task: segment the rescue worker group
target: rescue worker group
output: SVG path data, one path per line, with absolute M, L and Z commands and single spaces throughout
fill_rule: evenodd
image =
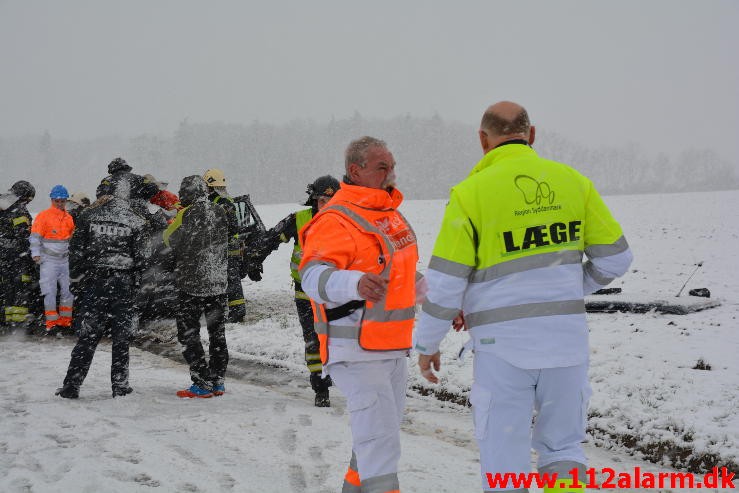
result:
M 189 366 L 191 384 L 175 393 L 182 398 L 208 398 L 225 395 L 228 354 L 225 324 L 243 322 L 247 309 L 241 279 L 261 280 L 263 261 L 283 243 L 294 242 L 290 268 L 315 407 L 330 407 L 329 388 L 335 385 L 345 398 L 353 440 L 342 492 L 399 492 L 400 429 L 404 414 L 410 350 L 417 352 L 420 374 L 432 384 L 439 383 L 440 344 L 450 329 L 469 331 L 474 357 L 470 400 L 479 450 L 482 491 L 498 491 L 486 481 L 491 475 L 529 472 L 532 448 L 537 452 L 537 471 L 558 474 L 563 481 L 544 491 L 584 491 L 584 486 L 567 480 L 576 469 L 583 477 L 588 464 L 582 447 L 590 387 L 587 376 L 589 352 L 584 298 L 626 272 L 633 256 L 621 229 L 590 180 L 569 166 L 540 157 L 534 150 L 535 129 L 522 105 L 504 100 L 485 109 L 478 134 L 483 157 L 464 180 L 453 186 L 428 267 L 419 273 L 417 235 L 399 209 L 404 197 L 397 187 L 394 156 L 385 141 L 367 136 L 351 141 L 345 151 L 343 180 L 321 175 L 308 185 L 305 205 L 267 231 L 248 196 L 230 196 L 224 172 L 215 168 L 182 179 L 177 195 L 150 174 L 138 175 L 123 158 L 112 159 L 92 201 L 84 194 L 56 184 L 49 192 L 50 206 L 32 218 L 27 207 L 37 193 L 29 181 L 16 181 L 0 199 L 0 252 L 4 333 L 63 334 L 77 337 L 58 397 L 77 399 L 100 340 L 111 337 L 111 386 L 114 399 L 134 392 L 129 383 L 129 344 L 144 319 L 158 318 L 165 309 L 167 286 L 183 356 Z M 201 341 L 201 316 L 205 321 L 209 339 L 207 358 Z

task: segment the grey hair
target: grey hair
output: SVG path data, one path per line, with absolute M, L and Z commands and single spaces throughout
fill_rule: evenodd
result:
M 345 154 L 345 169 L 348 175 L 350 164 L 356 164 L 362 167 L 366 166 L 367 159 L 366 155 L 368 150 L 373 147 L 387 148 L 386 142 L 376 138 L 368 136 L 364 136 L 351 142 L 346 149 Z

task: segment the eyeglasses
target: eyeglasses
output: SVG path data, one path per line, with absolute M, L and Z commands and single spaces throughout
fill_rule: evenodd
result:
M 52 202 L 59 203 L 63 203 L 67 202 L 67 199 L 52 199 L 51 198 Z

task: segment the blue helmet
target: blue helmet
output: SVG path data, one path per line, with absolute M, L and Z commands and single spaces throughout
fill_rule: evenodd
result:
M 62 185 L 55 185 L 52 189 L 50 195 L 50 199 L 69 199 L 69 194 L 66 188 Z

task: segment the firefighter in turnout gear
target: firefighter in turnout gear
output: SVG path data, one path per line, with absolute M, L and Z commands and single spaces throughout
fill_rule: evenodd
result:
M 73 296 L 69 288 L 69 261 L 68 257 L 69 241 L 74 230 L 74 222 L 71 215 L 67 212 L 65 207 L 69 195 L 67 189 L 61 185 L 57 185 L 52 188 L 50 195 L 52 206 L 38 214 L 32 224 L 30 240 L 31 254 L 34 261 L 40 265 L 40 286 L 44 301 L 44 310 L 46 321 L 46 328 L 49 332 L 57 326 L 64 328 L 71 328 L 72 320 Z M 57 293 L 59 289 L 59 306 L 57 309 Z
M 452 322 L 456 329 L 461 323 L 469 330 L 474 348 L 473 382 L 469 398 L 479 450 L 483 491 L 490 491 L 489 476 L 529 473 L 532 447 L 537 453 L 539 473 L 557 474 L 568 486 L 572 482 L 570 471 L 577 470 L 580 478 L 585 476 L 586 462 L 582 444 L 586 437 L 587 406 L 591 391 L 587 376 L 589 352 L 584 296 L 601 288 L 626 272 L 633 256 L 621 229 L 590 180 L 567 165 L 539 157 L 533 147 L 535 132 L 524 107 L 507 101 L 491 105 L 482 117 L 479 137 L 484 156 L 465 180 L 452 188 L 426 275 L 429 288 L 418 323 L 415 341 L 421 375 L 434 384 L 441 365 L 439 347 Z M 578 488 L 544 488 L 544 492 L 585 490 L 582 482 Z
M 404 412 L 408 372 L 407 362 L 415 316 L 418 250 L 414 232 L 397 208 L 404 197 L 395 187 L 395 160 L 383 141 L 370 137 L 364 137 L 350 143 L 345 154 L 346 175 L 340 189 L 331 200 L 298 234 L 304 253 L 299 269 L 304 291 L 311 298 L 316 332 L 319 338 L 321 359 L 334 384 L 346 398 L 352 437 L 352 455 L 344 481 L 343 492 L 388 493 L 399 491 L 398 464 L 400 457 L 400 427 Z
M 225 174 L 219 169 L 213 168 L 207 170 L 203 176 L 208 188 L 208 200 L 221 206 L 227 212 L 229 237 L 228 248 L 228 286 L 227 290 L 228 300 L 228 322 L 234 323 L 243 322 L 246 312 L 245 301 L 240 273 L 242 260 L 242 253 L 239 233 L 237 212 L 232 197 L 228 194 Z
M 131 207 L 126 186 L 119 191 L 114 188 L 107 190 L 113 194 L 101 198 L 79 215 L 77 226 L 69 245 L 69 259 L 73 290 L 83 310 L 75 315 L 79 339 L 72 351 L 69 365 L 62 387 L 57 390 L 57 395 L 66 398 L 76 398 L 88 372 L 97 346 L 104 334 L 109 332 L 112 340 L 111 384 L 113 397 L 124 396 L 132 392 L 129 382 L 129 342 L 133 327 L 134 302 L 145 262 L 144 239 L 146 223 Z
M 4 209 L 0 207 L 0 280 L 2 299 L 0 305 L 4 308 L 1 321 L 10 327 L 21 326 L 30 321 L 31 315 L 30 309 L 33 296 L 33 284 L 35 265 L 31 259 L 29 239 L 31 228 L 32 218 L 27 209 L 27 204 L 31 202 L 35 196 L 35 189 L 29 182 L 21 180 L 13 184 L 8 194 L 9 206 Z
M 309 197 L 305 205 L 310 207 L 291 214 L 282 220 L 274 227 L 265 233 L 259 247 L 262 262 L 271 252 L 276 250 L 280 244 L 293 240 L 294 244 L 290 267 L 295 290 L 295 301 L 298 317 L 302 328 L 305 345 L 305 359 L 310 375 L 310 384 L 315 393 L 315 407 L 330 407 L 329 397 L 330 377 L 322 378 L 322 367 L 319 350 L 320 345 L 313 325 L 313 314 L 309 297 L 303 292 L 298 267 L 302 258 L 302 250 L 298 235 L 303 226 L 308 223 L 319 210 L 324 207 L 338 190 L 340 185 L 336 178 L 327 175 L 318 178 L 306 188 Z
M 189 388 L 176 392 L 179 397 L 206 398 L 225 393 L 225 377 L 228 361 L 228 351 L 225 333 L 225 321 L 227 278 L 227 255 L 229 236 L 227 212 L 223 208 L 210 202 L 207 197 L 207 187 L 202 177 L 194 175 L 183 178 L 179 192 L 180 201 L 183 208 L 164 233 L 163 238 L 165 245 L 171 248 L 176 262 L 175 270 L 178 294 L 177 325 L 179 343 L 183 345 L 183 356 L 189 365 L 192 384 Z M 200 336 L 200 317 L 205 316 L 209 338 L 209 360 L 206 360 Z

